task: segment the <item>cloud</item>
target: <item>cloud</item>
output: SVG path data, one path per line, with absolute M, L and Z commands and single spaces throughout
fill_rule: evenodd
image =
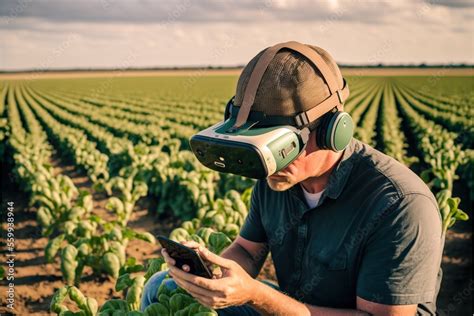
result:
M 74 1 L 48 0 L 41 1 L 27 0 L 17 0 L 15 1 L 5 1 L 0 4 L 0 28 L 20 29 L 25 27 L 22 21 L 29 19 L 61 24 L 76 23 L 104 23 L 159 24 L 166 25 L 174 23 L 189 23 L 196 24 L 221 22 L 232 23 L 290 21 L 295 23 L 304 22 L 325 22 L 329 20 L 350 21 L 359 23 L 380 24 L 389 21 L 392 17 L 419 18 L 416 13 L 422 11 L 433 11 L 433 8 L 442 7 L 450 14 L 460 14 L 459 8 L 472 8 L 473 0 L 417 0 L 377 1 L 355 0 L 237 0 L 177 0 L 163 1 L 141 0 L 92 0 Z
M 473 8 L 455 8 L 418 1 L 406 0 L 373 2 L 364 0 L 297 1 L 283 0 L 234 0 L 222 1 L 200 0 L 152 1 L 89 0 L 70 2 L 21 0 L 2 2 L 0 8 L 0 69 L 50 68 L 137 67 L 231 65 L 243 65 L 262 49 L 278 42 L 295 40 L 320 46 L 326 49 L 341 63 L 415 63 L 474 62 L 474 46 L 470 35 L 474 32 L 474 26 L 471 21 L 474 14 Z
M 474 7 L 474 1 L 470 0 L 427 0 L 426 3 L 433 5 L 444 6 L 452 8 L 470 8 Z
M 226 22 L 265 21 L 317 21 L 324 20 L 337 10 L 345 12 L 340 18 L 344 20 L 355 20 L 367 22 L 373 22 L 378 21 L 383 17 L 383 13 L 396 7 L 390 1 L 368 2 L 364 0 L 329 0 L 325 1 L 299 0 L 288 1 L 282 0 L 230 0 L 226 1 L 212 0 L 183 0 L 163 1 L 141 0 L 95 0 L 73 1 L 49 0 L 40 1 L 28 0 L 18 0 L 16 1 L 4 1 L 0 6 L 0 17 L 36 18 L 47 21 L 67 23 L 73 22 L 122 23 L 165 23 L 170 21 L 177 22 L 200 23 Z

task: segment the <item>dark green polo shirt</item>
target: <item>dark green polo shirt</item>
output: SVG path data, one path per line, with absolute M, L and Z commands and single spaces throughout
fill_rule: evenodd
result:
M 355 308 L 357 296 L 369 301 L 391 305 L 418 304 L 418 313 L 423 314 L 435 313 L 435 303 L 441 279 L 440 263 L 444 242 L 439 211 L 435 198 L 423 181 L 408 168 L 390 157 L 353 138 L 331 176 L 317 207 L 308 209 L 300 184 L 284 192 L 277 192 L 270 189 L 265 180 L 258 181 L 253 190 L 250 211 L 239 235 L 251 241 L 268 243 L 274 264 L 280 289 L 298 300 L 312 305 L 339 308 Z

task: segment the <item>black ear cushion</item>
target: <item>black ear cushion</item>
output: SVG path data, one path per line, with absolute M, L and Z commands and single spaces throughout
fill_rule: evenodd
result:
M 334 114 L 335 113 L 329 112 L 328 112 L 321 117 L 321 121 L 316 130 L 316 142 L 317 146 L 321 149 L 328 149 L 329 147 L 327 143 L 326 145 L 326 135 L 328 131 L 328 127 Z
M 224 116 L 224 120 L 227 120 L 231 115 L 231 108 L 232 108 L 235 96 L 233 96 L 228 102 L 226 106 Z

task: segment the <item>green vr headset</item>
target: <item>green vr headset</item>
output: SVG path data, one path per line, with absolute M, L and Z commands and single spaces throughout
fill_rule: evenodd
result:
M 336 79 L 321 56 L 308 46 L 297 42 L 287 42 L 270 47 L 261 55 L 252 72 L 244 93 L 243 101 L 240 107 L 234 106 L 234 97 L 229 101 L 226 108 L 224 120 L 192 136 L 190 140 L 191 149 L 199 161 L 207 167 L 216 171 L 234 174 L 256 179 L 263 179 L 283 169 L 296 159 L 304 150 L 308 142 L 310 132 L 316 128 L 316 143 L 319 148 L 340 151 L 344 150 L 352 138 L 354 126 L 350 115 L 342 111 L 342 105 L 349 95 L 349 90 L 345 81 L 342 89 L 338 89 Z M 259 85 L 265 71 L 277 52 L 283 49 L 289 49 L 305 56 L 321 73 L 330 90 L 330 96 L 326 99 L 313 107 L 294 116 L 271 116 L 259 111 L 250 111 Z

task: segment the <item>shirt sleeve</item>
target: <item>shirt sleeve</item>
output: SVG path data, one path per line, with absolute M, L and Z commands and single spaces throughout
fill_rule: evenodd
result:
M 261 212 L 262 204 L 261 202 L 263 198 L 261 191 L 262 182 L 258 181 L 255 185 L 252 191 L 251 200 L 250 210 L 245 220 L 240 232 L 240 236 L 246 239 L 254 242 L 258 242 L 262 243 L 267 241 L 267 236 L 264 229 L 261 218 Z
M 433 303 L 444 243 L 444 237 L 442 233 L 440 216 L 438 208 L 434 201 L 427 196 L 420 194 L 409 194 L 401 199 L 392 207 L 384 215 L 369 236 L 362 257 L 357 282 L 357 296 L 369 301 L 389 305 L 408 305 L 429 302 Z

